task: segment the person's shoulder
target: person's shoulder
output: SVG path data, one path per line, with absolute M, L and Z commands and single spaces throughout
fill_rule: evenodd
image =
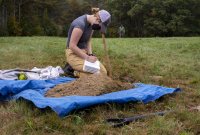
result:
M 77 26 L 84 27 L 85 25 L 85 23 L 86 15 L 83 15 L 75 19 L 72 23 L 72 25 Z

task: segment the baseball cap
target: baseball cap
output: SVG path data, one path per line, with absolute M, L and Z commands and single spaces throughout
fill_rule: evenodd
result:
M 106 33 L 107 28 L 108 26 L 111 22 L 111 16 L 109 12 L 105 10 L 101 10 L 100 9 L 99 14 L 101 21 L 101 31 L 102 33 Z

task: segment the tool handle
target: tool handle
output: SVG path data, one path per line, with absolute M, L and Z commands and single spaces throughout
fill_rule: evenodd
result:
M 111 126 L 115 127 L 119 127 L 129 124 L 131 122 L 136 121 L 142 119 L 144 119 L 151 116 L 157 116 L 155 115 L 163 116 L 164 114 L 172 112 L 173 111 L 161 111 L 163 112 L 158 112 L 147 114 L 141 115 L 137 115 L 132 117 L 120 118 L 113 118 L 105 120 L 110 123 L 111 123 Z
M 135 121 L 141 119 L 142 119 L 152 116 L 156 116 L 157 115 L 162 116 L 167 113 L 171 112 L 173 111 L 162 111 L 162 112 L 148 113 L 150 114 L 139 115 L 131 117 L 124 118 L 125 120 L 123 121 L 130 121 L 128 122 Z
M 110 123 L 112 127 L 119 127 L 129 124 L 131 122 L 146 118 L 151 116 L 155 116 L 157 115 L 162 116 L 166 114 L 167 113 L 175 112 L 174 110 L 170 110 L 168 111 L 164 111 L 152 113 L 141 115 L 137 115 L 132 117 L 120 118 L 112 118 L 105 120 Z M 200 111 L 200 106 L 195 106 L 197 107 L 193 107 L 188 110 L 190 111 L 196 110 Z
M 34 71 L 33 71 L 25 69 L 13 69 L 9 70 L 2 73 L 7 73 L 15 71 L 22 72 L 27 72 L 38 73 L 40 72 Z
M 106 58 L 106 62 L 108 67 L 108 76 L 112 78 L 112 71 L 110 63 L 110 60 L 108 55 L 108 51 L 105 39 L 105 35 L 106 34 L 102 33 L 103 44 Z

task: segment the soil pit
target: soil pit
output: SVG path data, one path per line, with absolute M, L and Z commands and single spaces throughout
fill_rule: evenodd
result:
M 115 81 L 108 77 L 108 76 L 101 74 L 90 74 L 92 75 L 85 76 L 78 79 L 72 82 L 68 83 L 61 84 L 56 86 L 48 91 L 46 94 L 47 97 L 58 97 L 74 95 L 89 96 L 95 96 L 104 94 L 117 91 L 130 89 L 134 87 L 133 86 L 131 83 L 124 83 L 119 81 Z

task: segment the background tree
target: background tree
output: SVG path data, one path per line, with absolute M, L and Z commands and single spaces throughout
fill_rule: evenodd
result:
M 193 36 L 200 35 L 200 0 L 153 0 L 155 1 L 147 0 L 97 0 L 44 0 L 0 0 L 0 36 L 21 36 L 19 35 L 27 36 L 36 35 L 59 36 L 67 36 L 67 32 L 71 22 L 76 18 L 81 15 L 86 14 L 91 14 L 91 7 L 97 7 L 108 10 L 112 15 L 112 22 L 109 27 L 108 31 L 107 36 L 112 37 L 117 37 L 117 30 L 121 23 L 123 24 L 126 30 L 126 37 L 140 37 L 163 36 Z M 100 35 L 97 31 L 93 36 L 98 36 Z

